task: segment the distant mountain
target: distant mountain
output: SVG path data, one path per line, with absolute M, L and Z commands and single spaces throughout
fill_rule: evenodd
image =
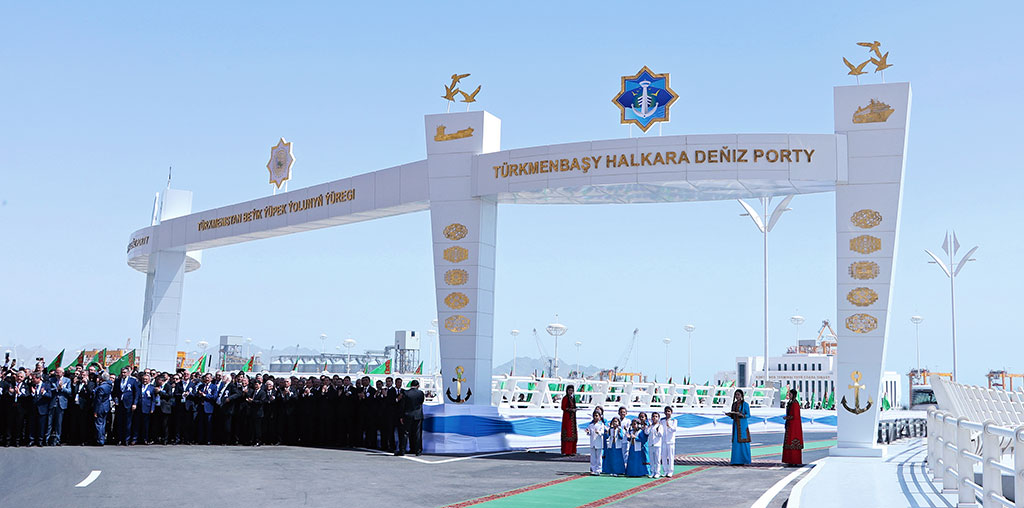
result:
M 535 371 L 539 376 L 543 371 L 546 375 L 550 375 L 548 363 L 538 358 L 522 357 L 516 357 L 516 375 L 532 375 Z M 496 375 L 509 374 L 512 366 L 512 360 L 494 366 L 492 373 Z M 560 373 L 564 376 L 568 375 L 570 371 L 576 370 L 576 366 L 575 362 L 569 363 L 564 359 L 560 359 Z M 589 365 L 581 365 L 580 368 L 586 376 L 591 376 L 606 368 Z

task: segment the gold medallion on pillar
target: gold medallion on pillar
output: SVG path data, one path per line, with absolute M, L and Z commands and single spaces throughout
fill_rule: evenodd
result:
M 866 313 L 858 313 L 850 316 L 846 319 L 845 324 L 847 329 L 855 333 L 864 334 L 873 331 L 878 327 L 878 319 Z
M 459 269 L 453 269 L 445 272 L 444 279 L 446 284 L 456 286 L 465 284 L 468 280 L 468 274 L 465 270 Z
M 455 333 L 459 333 L 467 330 L 470 324 L 470 320 L 468 317 L 461 315 L 454 315 L 449 317 L 445 321 L 445 326 L 448 331 Z
M 445 249 L 443 252 L 443 259 L 452 263 L 458 263 L 468 259 L 468 250 L 460 246 L 453 246 Z
M 850 277 L 854 279 L 862 280 L 875 279 L 879 274 L 880 270 L 878 264 L 872 261 L 859 261 L 851 263 L 848 272 Z
M 461 292 L 453 292 L 445 297 L 444 302 L 449 308 L 454 309 L 461 309 L 468 305 L 469 301 L 468 296 Z
M 455 241 L 465 238 L 468 233 L 468 227 L 458 223 L 454 223 L 444 227 L 443 234 L 447 239 Z
M 865 255 L 875 252 L 881 249 L 881 239 L 870 235 L 860 235 L 850 240 L 850 250 Z
M 861 307 L 866 307 L 875 303 L 878 299 L 878 293 L 871 289 L 866 287 L 857 287 L 849 292 L 846 298 L 852 304 Z
M 867 209 L 863 209 L 854 213 L 851 217 L 851 223 L 860 228 L 865 229 L 869 229 L 878 226 L 882 220 L 882 216 L 878 211 Z

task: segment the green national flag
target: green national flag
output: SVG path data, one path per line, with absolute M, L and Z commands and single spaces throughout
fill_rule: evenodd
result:
M 110 372 L 116 375 L 119 374 L 122 369 L 126 367 L 130 369 L 135 365 L 136 351 L 133 349 L 132 351 L 124 355 L 110 366 Z
M 891 407 L 890 403 L 885 395 L 884 395 L 881 403 L 881 407 L 883 411 L 889 410 Z
M 195 361 L 188 371 L 190 373 L 198 372 L 201 373 L 205 373 L 207 356 L 203 355 L 199 360 Z
M 47 372 L 51 372 L 61 365 L 63 361 L 63 357 L 65 350 L 63 349 L 50 363 L 45 370 Z
M 95 364 L 100 366 L 100 368 L 105 368 L 106 354 L 107 351 L 105 347 L 102 351 L 98 352 L 94 356 L 86 366 L 87 367 L 91 365 Z
M 241 368 L 242 372 L 251 372 L 253 368 L 254 360 L 254 356 L 255 355 L 251 356 L 247 363 Z
M 422 375 L 423 373 L 423 361 L 421 361 L 419 365 L 415 371 L 414 374 Z M 510 374 L 511 376 L 511 372 L 510 370 Z
M 390 360 L 387 360 L 386 362 L 378 366 L 368 373 L 370 374 L 390 374 Z
M 298 367 L 299 359 L 297 355 L 296 358 L 292 366 L 291 370 L 292 372 L 296 372 Z
M 84 359 L 84 349 L 78 355 L 74 361 L 65 368 L 65 370 L 73 369 L 83 365 L 82 363 Z
M 835 405 L 834 396 L 834 391 L 829 393 L 828 404 L 828 409 L 834 409 L 834 403 Z

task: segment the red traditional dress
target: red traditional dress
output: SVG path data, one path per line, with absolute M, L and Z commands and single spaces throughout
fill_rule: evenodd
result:
M 782 458 L 783 463 L 797 465 L 802 464 L 802 452 L 803 444 L 802 425 L 799 402 L 790 401 L 787 405 L 787 419 L 785 425 L 785 429 Z
M 561 407 L 563 412 L 561 432 L 561 453 L 564 455 L 575 455 L 577 447 L 578 431 L 576 420 L 576 403 L 573 396 L 566 396 L 562 398 Z

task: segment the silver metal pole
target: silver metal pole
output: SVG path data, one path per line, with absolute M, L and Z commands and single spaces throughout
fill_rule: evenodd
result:
M 559 364 L 558 363 L 558 335 L 554 335 L 554 354 L 553 377 L 558 377 Z
M 768 324 L 768 229 L 767 224 L 769 201 L 767 198 L 762 198 L 762 202 L 764 209 L 765 224 L 763 236 L 764 278 L 764 356 L 763 360 L 764 382 L 764 386 L 768 387 L 768 351 L 769 347 Z
M 956 336 L 955 313 L 955 275 L 955 266 L 953 263 L 954 258 L 952 254 L 950 254 L 950 277 L 951 303 L 952 347 L 953 362 L 952 375 L 952 381 L 956 383 L 957 377 L 957 355 Z
M 919 328 L 919 323 L 915 323 L 916 347 L 916 358 L 917 370 L 920 375 L 920 351 Z
M 692 332 L 688 332 L 688 359 L 687 382 L 692 384 Z

